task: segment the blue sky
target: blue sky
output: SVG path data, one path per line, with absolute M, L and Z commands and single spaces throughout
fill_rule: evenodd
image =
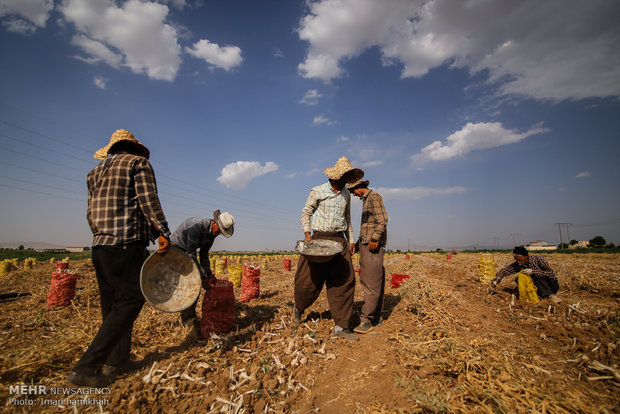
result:
M 0 191 L 0 243 L 37 241 L 63 245 L 90 245 L 91 236 L 86 220 L 86 174 L 98 163 L 91 155 L 106 144 L 116 128 L 128 129 L 150 149 L 162 204 L 172 231 L 189 216 L 210 217 L 216 208 L 233 213 L 237 223 L 234 238 L 217 240 L 214 249 L 289 249 L 302 237 L 300 214 L 310 188 L 327 181 L 322 171 L 344 154 L 366 173 L 372 187 L 383 195 L 389 217 L 388 249 L 476 246 L 506 247 L 539 239 L 559 244 L 558 222 L 569 223 L 570 239 L 587 240 L 601 234 L 608 242 L 620 243 L 620 49 L 620 3 L 611 1 L 418 1 L 408 0 L 224 1 L 0 0 Z M 354 198 L 352 213 L 355 232 L 359 229 L 361 202 Z

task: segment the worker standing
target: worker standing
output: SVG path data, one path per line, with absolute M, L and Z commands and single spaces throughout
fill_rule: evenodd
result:
M 328 303 L 335 323 L 333 335 L 350 340 L 358 340 L 357 336 L 349 330 L 349 322 L 352 314 L 355 285 L 354 271 L 351 260 L 355 247 L 350 215 L 350 192 L 345 188 L 346 184 L 362 178 L 364 173 L 361 169 L 353 168 L 348 158 L 343 156 L 339 158 L 334 166 L 323 171 L 330 181 L 312 188 L 303 209 L 301 218 L 305 241 L 310 242 L 314 239 L 327 239 L 343 243 L 343 251 L 326 263 L 313 263 L 308 261 L 304 255 L 300 255 L 294 281 L 295 306 L 293 311 L 292 326 L 299 326 L 304 311 L 316 301 L 324 285 L 326 285 Z
M 67 377 L 69 383 L 79 386 L 99 387 L 107 385 L 119 374 L 136 368 L 130 361 L 131 336 L 134 323 L 142 308 L 145 300 L 141 291 L 139 282 L 141 266 L 148 256 L 147 247 L 150 241 L 158 239 L 159 247 L 157 254 L 166 254 L 169 248 L 170 231 L 159 201 L 154 173 L 148 160 L 150 151 L 127 130 L 119 129 L 113 133 L 108 144 L 93 155 L 102 161 L 87 175 L 88 199 L 87 219 L 93 234 L 92 259 L 98 282 L 103 322 L 90 345 Z
M 387 226 L 388 218 L 382 198 L 379 193 L 368 188 L 370 181 L 361 179 L 346 186 L 348 190 L 363 201 L 361 220 L 360 234 L 357 244 L 360 257 L 360 265 L 361 269 L 360 282 L 364 291 L 364 303 L 360 317 L 360 324 L 353 330 L 358 333 L 367 333 L 371 331 L 374 325 L 381 323 L 385 288 L 384 250 L 387 240 Z

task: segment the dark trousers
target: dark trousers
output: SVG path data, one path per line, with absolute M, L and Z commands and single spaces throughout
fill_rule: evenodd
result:
M 352 265 L 350 249 L 347 241 L 342 234 L 314 232 L 313 239 L 328 239 L 342 242 L 344 247 L 342 252 L 330 261 L 323 263 L 308 262 L 302 254 L 300 256 L 295 275 L 294 286 L 295 306 L 301 313 L 313 304 L 320 294 L 324 285 L 326 285 L 327 299 L 335 324 L 345 329 L 349 329 L 349 323 L 352 313 L 355 288 L 355 281 L 354 270 Z
M 384 249 L 381 247 L 374 252 L 370 251 L 367 244 L 359 244 L 359 248 L 361 273 L 360 280 L 364 293 L 364 302 L 360 317 L 361 322 L 378 322 L 380 318 L 383 307 L 385 284 L 385 271 L 383 264 Z
M 559 290 L 559 284 L 557 280 L 548 278 L 539 278 L 531 276 L 533 282 L 537 289 L 537 295 L 542 299 L 546 298 L 552 294 L 556 294 Z M 518 286 L 518 275 L 515 280 Z
M 86 351 L 74 367 L 74 371 L 91 375 L 96 374 L 103 365 L 121 366 L 129 360 L 130 354 L 131 336 L 133 325 L 141 310 L 145 301 L 141 291 L 139 279 L 141 267 L 148 255 L 145 243 L 138 242 L 123 246 L 95 246 L 92 251 L 92 258 L 95 269 L 99 287 L 102 316 L 103 321 L 95 337 Z

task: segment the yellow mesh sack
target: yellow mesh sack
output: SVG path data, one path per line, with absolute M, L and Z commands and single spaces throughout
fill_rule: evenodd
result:
M 215 265 L 215 275 L 218 276 L 224 276 L 225 272 L 226 264 L 224 259 L 217 259 Z
M 478 262 L 478 278 L 480 283 L 485 284 L 489 284 L 495 277 L 495 261 L 492 255 L 482 255 Z
M 527 275 L 522 272 L 518 273 L 518 290 L 520 299 L 529 303 L 532 305 L 537 305 L 540 300 L 537 294 L 537 289 L 533 282 L 531 277 Z
M 243 269 L 243 265 L 235 264 L 229 264 L 228 267 L 228 280 L 233 283 L 233 286 L 237 288 L 241 286 L 241 282 Z
M 8 260 L 5 260 L 0 262 L 0 276 L 7 276 L 13 266 L 12 262 Z

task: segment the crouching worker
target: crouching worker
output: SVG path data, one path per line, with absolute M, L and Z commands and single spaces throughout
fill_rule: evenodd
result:
M 196 263 L 200 272 L 203 289 L 209 289 L 211 284 L 215 282 L 215 277 L 210 267 L 209 252 L 213 244 L 216 237 L 220 234 L 227 238 L 232 237 L 234 230 L 234 217 L 228 212 L 220 213 L 220 210 L 215 210 L 213 214 L 213 219 L 208 219 L 196 217 L 192 217 L 185 220 L 175 231 L 170 238 L 172 244 L 186 252 Z M 181 312 L 181 323 L 186 327 L 192 327 L 196 325 L 197 321 L 195 309 L 198 299 L 188 308 Z M 198 261 L 197 255 L 199 255 L 200 261 Z
M 506 276 L 512 274 L 521 272 L 530 276 L 537 290 L 537 294 L 540 299 L 548 298 L 552 303 L 560 303 L 561 301 L 556 295 L 559 289 L 559 285 L 557 277 L 555 273 L 546 260 L 540 256 L 530 256 L 527 250 L 522 246 L 516 246 L 513 251 L 514 262 L 498 271 L 495 278 L 492 282 L 492 287 L 495 288 L 500 281 Z M 518 276 L 516 280 L 518 284 Z

